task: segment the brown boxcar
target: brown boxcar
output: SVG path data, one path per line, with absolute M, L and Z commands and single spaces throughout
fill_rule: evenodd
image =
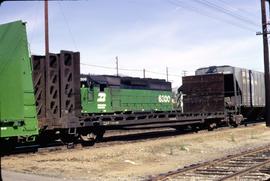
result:
M 261 72 L 240 68 L 229 66 L 214 66 L 210 67 L 202 68 L 196 70 L 195 76 L 189 76 L 183 77 L 183 84 L 178 91 L 183 93 L 183 106 L 184 112 L 218 112 L 222 111 L 227 112 L 237 112 L 242 114 L 245 118 L 254 119 L 259 117 L 263 115 L 263 111 L 265 106 L 264 74 Z

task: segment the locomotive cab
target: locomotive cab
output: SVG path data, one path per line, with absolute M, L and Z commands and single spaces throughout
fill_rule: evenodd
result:
M 96 81 L 89 75 L 82 75 L 81 78 L 81 97 L 82 113 L 104 113 L 108 111 L 106 110 L 111 110 L 111 107 L 109 103 L 107 103 L 111 100 L 107 100 L 108 95 L 109 91 L 107 83 L 103 81 L 99 82 L 100 81 Z

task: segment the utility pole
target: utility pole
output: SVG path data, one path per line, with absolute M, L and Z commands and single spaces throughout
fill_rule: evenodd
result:
M 45 62 L 48 62 L 49 60 L 49 32 L 48 17 L 48 0 L 44 0 L 44 19 L 45 35 Z M 44 67 L 46 71 L 46 63 L 44 63 L 45 65 L 45 67 Z M 46 98 L 46 94 L 47 94 L 45 90 L 45 96 Z M 47 105 L 46 101 L 44 106 L 46 107 L 46 103 Z M 47 83 L 46 82 L 45 80 L 45 87 Z
M 143 78 L 145 78 L 145 69 L 143 69 Z
M 266 12 L 266 0 L 261 0 L 261 5 L 262 23 L 262 30 L 263 42 L 264 60 L 264 67 L 265 85 L 265 116 L 266 124 L 269 128 L 270 126 L 270 80 L 269 61 L 269 56 L 268 37 L 268 30 L 267 25 L 268 25 L 267 21 Z M 267 0 L 268 2 L 270 1 L 268 0 Z
M 48 17 L 48 0 L 44 0 L 44 14 L 45 20 L 44 18 L 45 22 L 44 20 L 45 24 L 45 53 L 46 59 L 48 58 L 49 54 L 49 32 Z
M 169 81 L 168 68 L 167 66 L 166 68 L 166 75 L 167 83 Z
M 187 75 L 187 71 L 185 70 L 182 71 L 182 76 L 186 76 Z
M 116 66 L 117 76 L 119 76 L 119 72 L 118 63 L 118 56 L 116 56 Z

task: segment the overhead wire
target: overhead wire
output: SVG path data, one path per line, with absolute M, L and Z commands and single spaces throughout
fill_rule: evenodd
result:
M 214 19 L 218 21 L 226 23 L 242 29 L 247 30 L 245 31 L 255 32 L 256 30 L 249 27 L 245 26 L 244 25 L 235 23 L 222 18 L 218 18 L 217 16 L 212 16 L 209 14 L 195 7 L 191 6 L 190 5 L 183 2 L 184 1 L 172 0 L 167 0 L 168 3 L 174 5 L 174 6 L 182 8 L 182 9 L 190 11 L 204 16 L 209 18 Z
M 146 72 L 159 75 L 167 75 L 166 73 L 163 73 L 151 71 L 145 70 Z M 167 76 L 181 77 L 181 75 L 173 74 L 167 74 L 169 75 Z
M 238 14 L 228 9 L 217 4 L 218 3 L 211 2 L 207 0 L 194 0 L 194 1 L 203 5 L 218 12 L 220 12 L 227 15 L 232 17 L 238 20 L 246 23 L 257 27 L 258 26 L 260 25 L 257 22 L 253 21 L 248 18 Z
M 63 17 L 65 23 L 67 27 L 71 38 L 74 45 L 76 49 L 77 50 L 78 50 L 77 45 L 76 43 L 70 27 L 64 12 L 63 9 L 63 8 L 60 2 L 58 2 L 59 8 Z M 117 69 L 115 67 L 111 67 L 99 65 L 90 64 L 86 63 L 79 63 L 82 65 L 87 66 L 100 68 L 113 70 Z M 141 72 L 144 70 L 134 69 L 122 68 L 118 68 L 118 69 L 124 71 L 137 72 Z M 164 73 L 154 72 L 146 70 L 145 71 L 145 72 L 161 75 L 167 75 Z M 167 74 L 170 76 L 174 76 L 181 77 L 180 75 L 171 74 Z
M 117 68 L 105 66 L 99 65 L 90 64 L 84 63 L 79 63 L 82 65 L 94 67 L 100 68 L 109 69 L 115 70 Z M 132 71 L 137 71 L 138 72 L 143 70 L 136 69 L 132 69 L 122 68 L 118 68 L 119 70 Z
M 120 70 L 134 72 L 143 72 L 141 71 L 145 70 L 145 72 L 146 72 L 159 75 L 168 75 L 165 73 L 158 72 L 152 71 L 150 71 L 145 69 L 135 69 L 121 68 L 117 68 Z M 81 65 L 100 68 L 106 69 L 115 70 L 117 69 L 115 67 L 111 67 L 107 66 L 97 65 L 85 63 L 80 63 Z M 181 75 L 173 74 L 168 74 L 169 75 L 167 76 L 181 77 Z
M 115 70 L 115 68 L 111 67 L 104 66 L 98 65 L 88 64 L 84 63 L 80 63 L 80 65 L 88 66 L 93 67 L 101 68 L 106 69 L 111 69 Z
M 221 7 L 217 4 L 210 2 L 206 0 L 194 0 L 194 1 L 214 10 L 230 16 L 238 20 L 250 25 L 257 26 L 257 24 L 250 20 L 240 15 L 234 13 L 230 10 L 226 8 Z M 254 30 L 250 28 L 243 26 L 239 24 L 236 24 L 232 22 L 207 14 L 204 12 L 199 10 L 195 7 L 189 6 L 188 5 L 183 3 L 183 1 L 175 0 L 168 0 L 169 3 L 189 10 L 214 19 L 225 22 L 232 25 L 236 26 L 240 28 L 254 32 Z M 62 9 L 60 2 L 58 2 L 62 15 L 67 26 L 74 45 L 77 50 L 78 50 L 76 43 L 65 15 Z M 109 67 L 105 66 L 82 63 L 81 64 L 81 65 L 90 66 L 100 68 L 115 70 L 115 68 L 113 67 Z M 119 68 L 119 70 L 141 72 L 142 70 L 135 69 Z M 167 75 L 166 73 L 163 73 L 145 70 L 145 72 L 146 72 L 159 75 Z M 169 76 L 174 76 L 181 77 L 181 75 L 171 74 L 169 74 Z M 221 2 L 225 3 L 224 1 Z
M 74 46 L 77 52 L 79 49 L 78 48 L 72 32 L 66 17 L 64 12 L 63 9 L 63 8 L 60 1 L 57 1 L 59 6 L 59 8 L 63 17 L 64 21 L 65 22 L 68 29 L 68 31 L 72 40 Z
M 250 17 L 250 18 L 254 18 L 254 14 L 251 13 L 245 10 L 246 9 L 238 8 L 234 7 L 229 4 L 227 4 L 229 3 L 224 0 L 216 0 L 222 3 L 224 5 L 229 8 L 233 11 L 238 11 L 244 13 Z

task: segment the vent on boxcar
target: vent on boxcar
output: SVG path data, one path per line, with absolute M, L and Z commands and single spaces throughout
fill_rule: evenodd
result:
M 217 70 L 217 66 L 213 66 L 209 67 L 206 73 L 209 74 L 213 74 L 219 72 Z

